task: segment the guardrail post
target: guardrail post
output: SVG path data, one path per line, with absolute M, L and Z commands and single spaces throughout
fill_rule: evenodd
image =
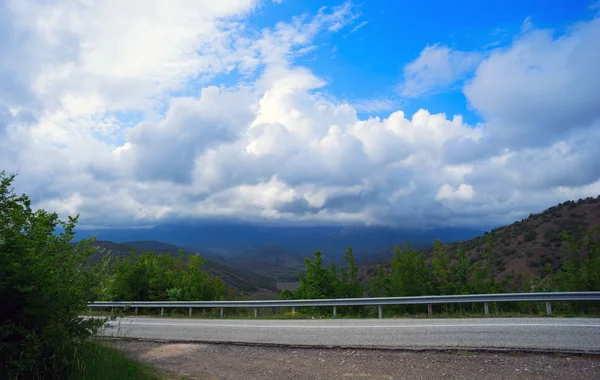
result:
M 223 318 L 224 313 L 224 309 L 222 308 L 220 308 L 220 318 Z
M 551 315 L 552 313 L 552 307 L 551 302 L 546 302 L 546 311 L 547 315 Z
M 254 308 L 254 318 L 257 318 L 258 314 L 258 308 Z
M 135 315 L 138 315 L 138 309 L 140 308 L 136 307 L 135 310 Z
M 189 317 L 193 316 L 192 315 L 192 307 L 189 307 Z
M 378 311 L 379 319 L 382 319 L 382 305 L 378 305 Z
M 336 306 L 333 306 L 333 316 L 336 316 Z
M 432 304 L 428 304 L 428 316 L 431 317 L 432 317 L 433 312 L 432 308 Z
M 489 304 L 490 303 L 486 302 L 484 304 L 484 312 L 486 316 L 489 315 Z
M 111 313 L 114 314 L 114 307 L 115 306 L 111 307 Z
M 295 306 L 292 306 L 292 316 L 296 315 L 295 314 Z
M 92 309 L 93 308 L 89 307 L 89 312 L 90 316 L 92 313 Z
M 161 318 L 164 314 L 164 307 L 161 307 Z

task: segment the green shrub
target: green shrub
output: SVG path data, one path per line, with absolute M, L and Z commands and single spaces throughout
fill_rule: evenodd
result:
M 105 342 L 88 342 L 80 347 L 77 359 L 71 363 L 68 379 L 78 380 L 82 379 L 89 380 L 106 380 L 110 379 L 127 380 L 159 380 L 161 377 L 157 375 L 155 371 L 151 366 L 137 362 L 125 356 L 117 347 Z
M 65 378 L 75 355 L 75 349 L 85 342 L 86 338 L 93 334 L 103 321 L 81 319 L 79 315 L 89 301 L 94 299 L 99 272 L 85 269 L 88 256 L 96 252 L 88 240 L 72 246 L 76 218 L 70 218 L 66 223 L 59 221 L 58 216 L 41 210 L 35 211 L 31 210 L 31 202 L 27 196 L 14 194 L 11 186 L 14 176 L 0 171 L 0 378 L 5 379 Z M 55 233 L 58 226 L 64 230 L 60 233 Z

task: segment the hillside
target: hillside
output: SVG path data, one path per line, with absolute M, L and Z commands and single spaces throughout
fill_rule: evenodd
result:
M 227 261 L 230 265 L 243 270 L 247 272 L 251 272 L 277 279 L 279 281 L 289 280 L 293 281 L 297 280 L 298 273 L 303 272 L 305 266 L 304 257 L 309 256 L 275 245 L 270 245 L 247 251 Z
M 251 272 L 234 268 L 214 258 L 208 258 L 202 253 L 199 254 L 206 260 L 205 269 L 217 276 L 221 276 L 223 280 L 228 286 L 239 290 L 251 296 L 257 293 L 264 295 L 270 293 L 275 295 L 276 287 L 276 282 L 274 279 Z M 174 245 L 161 242 L 151 241 L 136 241 L 121 243 L 116 243 L 108 241 L 96 241 L 95 245 L 102 251 L 91 259 L 98 260 L 103 255 L 109 252 L 112 257 L 125 257 L 131 253 L 134 249 L 140 252 L 150 251 L 156 254 L 177 254 L 180 248 Z M 189 252 L 183 251 L 186 255 L 193 254 Z
M 484 249 L 489 249 L 488 235 L 493 235 L 493 254 L 495 258 L 496 270 L 498 279 L 514 273 L 538 274 L 539 269 L 549 263 L 556 269 L 563 260 L 562 250 L 565 244 L 561 238 L 563 231 L 569 234 L 578 236 L 581 228 L 600 226 L 600 196 L 593 198 L 581 199 L 577 201 L 567 201 L 552 207 L 538 214 L 532 214 L 527 218 L 508 225 L 491 230 L 483 235 L 466 241 L 449 244 L 450 251 L 455 252 L 458 246 L 462 244 L 468 256 L 474 261 L 479 260 L 480 252 Z

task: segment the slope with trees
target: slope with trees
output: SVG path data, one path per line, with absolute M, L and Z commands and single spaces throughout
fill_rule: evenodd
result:
M 479 237 L 461 242 L 456 242 L 448 245 L 449 252 L 455 253 L 461 244 L 465 253 L 471 260 L 479 261 L 484 254 L 493 254 L 493 269 L 498 279 L 519 273 L 525 273 L 529 275 L 538 275 L 549 263 L 555 270 L 559 268 L 565 257 L 563 251 L 568 248 L 568 243 L 563 237 L 563 232 L 579 239 L 582 235 L 582 231 L 594 226 L 600 226 L 600 196 L 581 199 L 577 201 L 567 201 L 549 208 L 541 213 L 528 215 L 529 217 L 506 226 L 496 228 Z
M 203 251 L 201 255 L 203 259 L 203 269 L 215 276 L 219 276 L 227 286 L 245 294 L 252 295 L 258 292 L 269 293 L 276 297 L 276 280 L 272 278 L 254 272 L 233 267 L 215 258 L 207 258 Z M 95 241 L 94 244 L 98 249 L 98 253 L 92 256 L 92 262 L 97 262 L 107 255 L 114 260 L 118 258 L 122 260 L 126 258 L 133 253 L 138 253 L 151 252 L 157 255 L 171 255 L 177 257 L 181 251 L 185 258 L 195 254 L 174 245 L 166 243 L 154 241 L 136 241 L 121 243 L 115 243 L 108 241 Z

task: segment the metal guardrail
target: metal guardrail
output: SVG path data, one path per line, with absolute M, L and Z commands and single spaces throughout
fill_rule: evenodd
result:
M 473 303 L 483 303 L 485 314 L 489 315 L 489 303 L 498 302 L 546 302 L 547 315 L 552 313 L 551 303 L 562 301 L 600 301 L 600 292 L 547 292 L 543 293 L 516 293 L 482 294 L 436 296 L 394 297 L 364 298 L 285 300 L 237 301 L 137 301 L 95 302 L 87 304 L 89 308 L 107 308 L 124 307 L 135 308 L 137 314 L 138 308 L 161 308 L 161 316 L 164 312 L 164 308 L 188 308 L 191 317 L 193 308 L 219 308 L 222 318 L 225 308 L 254 308 L 254 313 L 256 318 L 258 308 L 292 307 L 292 313 L 295 313 L 295 307 L 333 307 L 333 315 L 336 315 L 336 306 L 378 306 L 379 318 L 382 318 L 382 306 L 387 305 L 405 305 L 428 304 L 428 315 L 432 315 L 432 304 Z

